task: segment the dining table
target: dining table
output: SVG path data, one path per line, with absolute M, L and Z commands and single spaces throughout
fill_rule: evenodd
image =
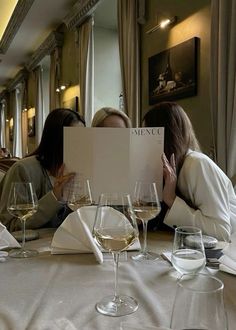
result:
M 130 251 L 121 255 L 119 267 L 118 292 L 135 298 L 138 302 L 138 310 L 132 314 L 120 317 L 113 317 L 100 314 L 95 307 L 96 303 L 104 297 L 114 293 L 114 267 L 113 260 L 109 254 L 104 254 L 104 261 L 100 265 L 92 253 L 62 254 L 51 254 L 51 242 L 55 229 L 46 228 L 38 230 L 39 239 L 26 242 L 26 247 L 39 250 L 38 256 L 30 258 L 15 258 L 7 257 L 5 262 L 0 262 L 0 330 L 111 330 L 126 329 L 157 329 L 161 327 L 169 328 L 177 281 L 180 275 L 172 266 L 170 262 L 162 258 L 161 253 L 171 251 L 173 239 L 173 232 L 165 231 L 148 232 L 148 247 L 152 251 L 160 254 L 159 259 L 155 260 L 135 261 L 130 258 L 138 251 Z M 204 272 L 215 276 L 224 282 L 224 298 L 228 321 L 228 330 L 236 330 L 236 277 L 216 269 L 205 267 Z

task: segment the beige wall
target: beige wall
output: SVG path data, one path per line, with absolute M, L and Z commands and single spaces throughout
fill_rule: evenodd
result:
M 210 65 L 210 0 L 200 0 L 196 1 L 182 0 L 147 0 L 147 19 L 146 24 L 142 27 L 141 38 L 141 80 L 143 84 L 141 88 L 141 95 L 142 99 L 141 104 L 141 118 L 150 107 L 148 103 L 148 58 L 164 50 L 177 45 L 185 41 L 194 37 L 200 38 L 200 43 L 198 61 L 198 91 L 196 96 L 183 99 L 176 100 L 187 112 L 192 122 L 203 151 L 209 154 L 212 143 L 212 135 L 210 105 L 209 85 Z M 151 34 L 146 34 L 146 31 L 156 25 L 158 20 L 165 16 L 173 17 L 177 15 L 178 21 L 171 29 L 159 30 Z

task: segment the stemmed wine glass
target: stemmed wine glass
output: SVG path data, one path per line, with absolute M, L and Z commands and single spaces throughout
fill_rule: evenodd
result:
M 147 244 L 147 229 L 148 221 L 156 217 L 159 213 L 161 209 L 156 186 L 156 183 L 136 182 L 135 186 L 133 202 L 133 207 L 138 221 L 141 221 L 143 225 L 143 245 L 139 254 L 132 256 L 132 260 L 155 260 L 159 258 L 159 255 L 153 252 L 148 251 Z
M 176 227 L 175 232 L 174 241 L 173 245 L 171 261 L 176 270 L 182 274 L 187 274 L 200 272 L 204 267 L 206 263 L 205 251 L 202 239 L 202 233 L 200 229 L 196 227 L 187 226 Z
M 66 201 L 69 208 L 74 211 L 83 206 L 87 206 L 92 205 L 92 196 L 91 192 L 90 183 L 88 179 L 82 179 L 76 176 L 68 183 L 68 184 L 64 192 L 64 198 Z
M 213 276 L 205 274 L 185 274 L 177 281 L 177 289 L 172 312 L 171 323 L 171 329 L 176 330 L 188 329 L 197 330 L 228 330 L 226 311 L 225 313 L 223 291 L 224 286 L 223 282 L 217 278 Z
M 134 243 L 138 236 L 138 230 L 134 212 L 132 206 L 131 199 L 129 194 L 123 194 L 115 193 L 113 194 L 101 194 L 99 199 L 93 231 L 93 235 L 97 244 L 103 249 L 109 252 L 111 252 L 114 260 L 115 280 L 115 290 L 114 295 L 106 297 L 96 304 L 97 311 L 103 314 L 113 316 L 121 316 L 130 314 L 136 311 L 138 307 L 138 303 L 134 298 L 124 295 L 119 295 L 117 286 L 118 280 L 118 265 L 120 252 L 125 250 Z
M 10 257 L 20 258 L 24 258 L 36 256 L 38 252 L 34 250 L 25 250 L 25 222 L 37 211 L 38 205 L 38 200 L 32 182 L 26 182 L 24 183 L 20 182 L 13 182 L 11 185 L 10 193 L 8 198 L 7 209 L 9 213 L 21 220 L 22 226 L 22 242 L 21 249 L 13 250 L 8 253 Z

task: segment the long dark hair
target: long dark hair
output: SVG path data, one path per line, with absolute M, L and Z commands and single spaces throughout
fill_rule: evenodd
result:
M 196 150 L 200 151 L 200 147 L 189 118 L 181 106 L 174 102 L 161 102 L 148 111 L 143 118 L 143 122 L 144 126 L 149 127 L 165 127 L 164 151 L 169 161 L 171 156 L 173 153 L 175 156 L 177 172 L 179 172 L 182 166 L 186 154 L 189 149 Z
M 84 119 L 76 112 L 69 109 L 62 108 L 58 108 L 50 112 L 46 119 L 44 126 L 42 135 L 41 140 L 39 145 L 34 152 L 29 155 L 36 155 L 36 157 L 44 168 L 49 171 L 52 175 L 56 175 L 58 170 L 63 162 L 63 128 L 67 127 L 80 122 L 85 125 Z

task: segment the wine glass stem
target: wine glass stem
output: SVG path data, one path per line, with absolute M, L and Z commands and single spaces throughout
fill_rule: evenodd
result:
M 21 246 L 22 250 L 24 250 L 25 244 L 25 222 L 22 218 L 21 220 L 22 224 L 22 242 Z
M 143 245 L 142 252 L 145 253 L 147 252 L 147 223 L 146 221 L 142 221 L 143 225 Z
M 114 262 L 114 273 L 115 277 L 114 292 L 114 301 L 115 301 L 119 300 L 118 291 L 118 266 L 120 253 L 119 252 L 117 253 L 112 253 Z

